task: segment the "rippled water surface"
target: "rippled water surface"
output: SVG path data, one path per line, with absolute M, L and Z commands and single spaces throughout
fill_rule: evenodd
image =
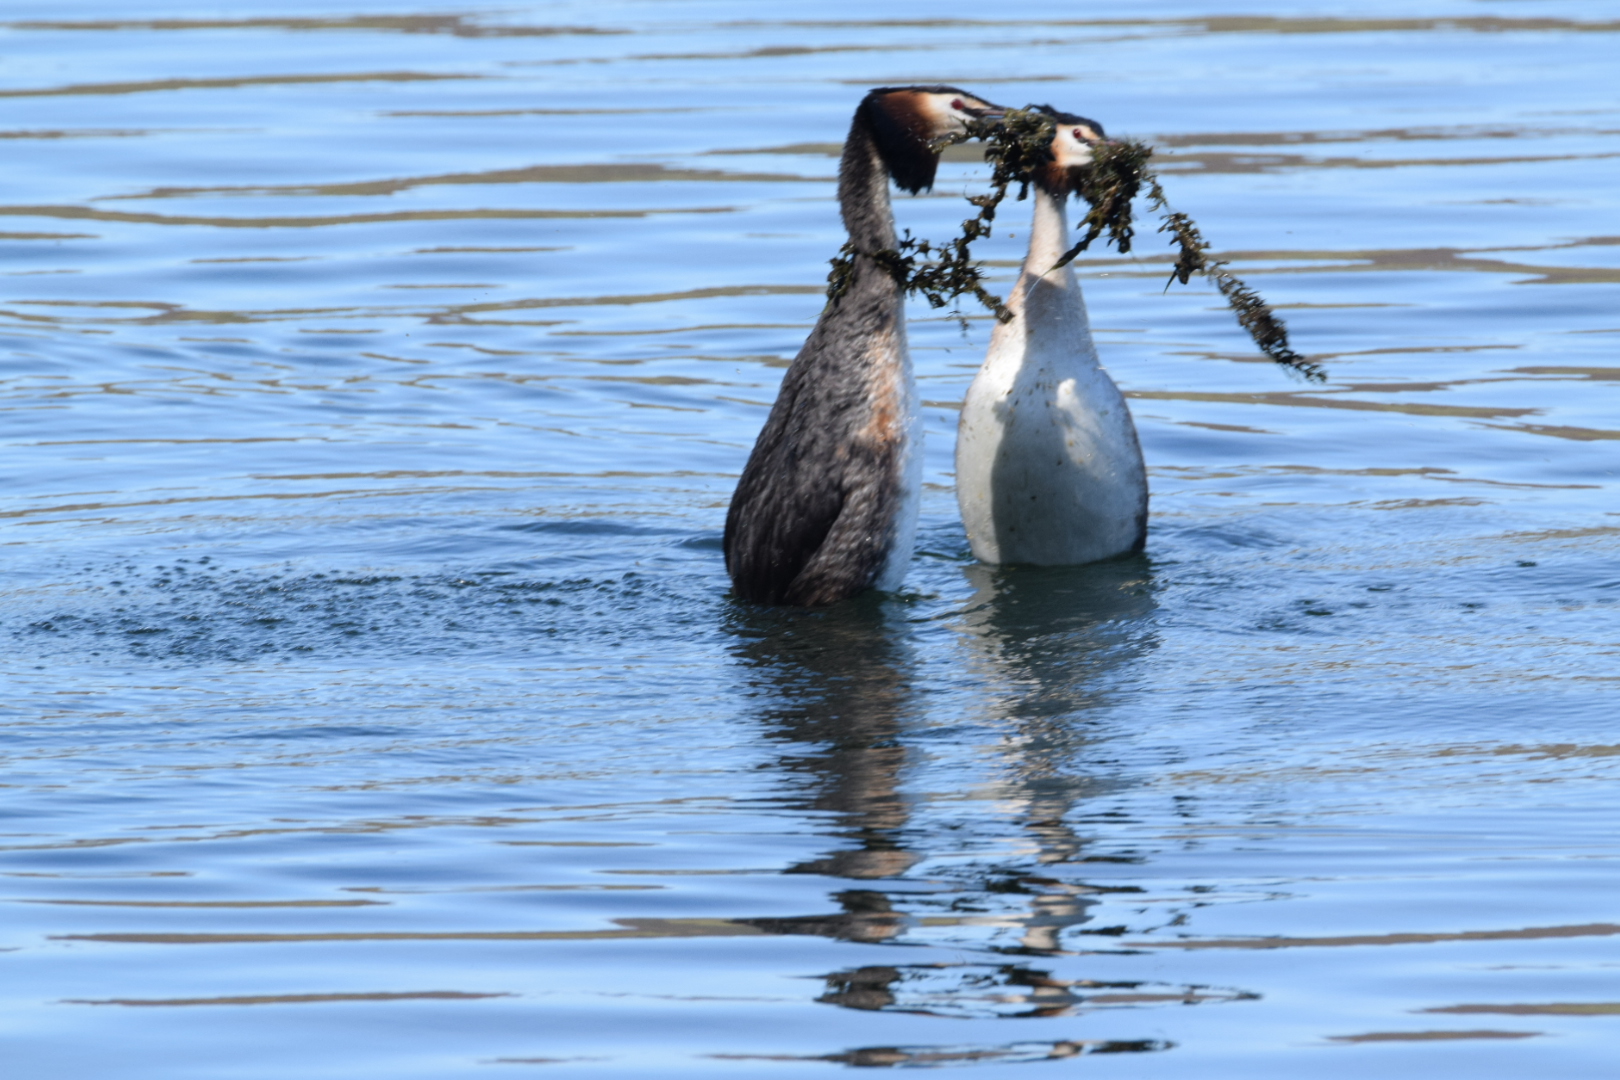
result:
M 1510 0 L 1344 5 L 1083 4 L 620 2 L 439 6 L 13 0 L 0 30 L 0 545 L 0 755 L 0 1033 L 8 1078 L 811 1076 L 848 1067 L 964 1067 L 989 1076 L 1612 1076 L 1620 1045 L 1620 666 L 1616 387 L 1620 377 L 1620 3 Z M 922 542 L 904 591 L 815 613 L 755 610 L 727 599 L 719 540 L 726 500 L 783 372 L 820 308 L 826 262 L 842 240 L 831 183 L 850 109 L 869 85 L 951 81 L 1008 104 L 1047 101 L 1156 143 L 1169 194 L 1280 311 L 1331 382 L 1299 384 L 1256 355 L 1208 287 L 1162 289 L 1169 254 L 1147 226 L 1137 252 L 1088 255 L 1081 273 L 1105 362 L 1131 398 L 1153 479 L 1152 532 L 1143 558 L 1072 570 L 987 570 L 970 559 L 950 486 L 955 411 L 989 335 L 917 306 L 911 332 L 930 428 Z M 902 226 L 946 236 L 985 170 L 956 150 L 932 195 L 896 201 Z M 1023 203 L 984 251 L 1007 288 L 1026 238 Z

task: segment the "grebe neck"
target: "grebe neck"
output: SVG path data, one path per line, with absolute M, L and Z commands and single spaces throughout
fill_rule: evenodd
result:
M 873 252 L 896 249 L 897 240 L 891 204 L 888 170 L 881 159 L 870 126 L 858 115 L 850 131 L 840 163 L 838 194 L 842 218 L 856 252 L 854 284 L 875 288 L 899 298 L 899 284 L 870 257 Z
M 1058 195 L 1036 188 L 1033 193 L 1034 212 L 1030 242 L 1023 269 L 1025 274 L 1044 279 L 1055 285 L 1061 285 L 1072 278 L 1072 270 L 1067 266 L 1060 269 L 1053 268 L 1069 247 L 1066 196 Z

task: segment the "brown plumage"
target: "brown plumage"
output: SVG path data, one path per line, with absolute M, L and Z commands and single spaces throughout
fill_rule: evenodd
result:
M 845 292 L 829 302 L 783 380 L 781 390 L 738 483 L 728 512 L 724 542 L 726 563 L 737 597 L 759 603 L 822 607 L 874 587 L 892 589 L 899 584 L 912 553 L 920 485 L 915 393 L 905 335 L 903 286 L 880 261 L 879 252 L 893 252 L 897 245 L 888 187 L 890 178 L 912 194 L 932 186 L 939 157 L 930 142 L 964 128 L 966 121 L 993 108 L 980 99 L 948 86 L 873 89 L 857 108 L 839 166 L 839 207 L 856 254 Z

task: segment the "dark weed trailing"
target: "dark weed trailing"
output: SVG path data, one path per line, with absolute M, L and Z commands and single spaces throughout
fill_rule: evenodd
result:
M 971 258 L 971 243 L 990 233 L 997 209 L 1014 183 L 1019 185 L 1018 199 L 1025 198 L 1036 169 L 1052 160 L 1050 146 L 1055 130 L 1052 119 L 1034 110 L 1013 110 L 1000 120 L 973 120 L 964 134 L 950 136 L 932 145 L 937 150 L 974 138 L 985 140 L 985 158 L 992 168 L 989 193 L 967 198 L 979 213 L 963 221 L 959 237 L 936 249 L 926 240 L 915 240 L 907 232 L 896 251 L 888 250 L 870 253 L 872 258 L 886 268 L 911 294 L 924 296 L 933 308 L 943 308 L 965 294 L 971 294 L 1003 323 L 1013 317 L 1001 299 L 985 288 L 982 270 Z M 835 302 L 847 291 L 853 271 L 854 245 L 847 242 L 832 263 L 827 296 Z M 937 252 L 938 260 L 919 263 L 916 258 Z
M 1131 205 L 1143 184 L 1147 186 L 1149 208 L 1164 218 L 1158 232 L 1167 233 L 1180 249 L 1170 279 L 1187 285 L 1193 272 L 1200 272 L 1216 286 L 1261 351 L 1276 362 L 1312 381 L 1326 381 L 1326 370 L 1291 349 L 1284 324 L 1254 289 L 1228 270 L 1226 263 L 1207 257 L 1208 245 L 1188 214 L 1172 210 L 1156 174 L 1146 166 L 1153 148 L 1132 140 L 1105 141 L 1093 148 L 1093 165 L 1084 172 L 1079 192 L 1091 206 L 1079 225 L 1088 231 L 1056 264 L 1059 268 L 1071 261 L 1106 230 L 1109 241 L 1122 253 L 1129 253 L 1133 234 Z
M 1094 148 L 1092 165 L 1083 172 L 1078 191 L 1090 208 L 1078 224 L 1086 233 L 1053 267 L 1066 265 L 1103 235 L 1122 253 L 1129 253 L 1134 235 L 1132 204 L 1145 185 L 1150 209 L 1164 218 L 1160 228 L 1179 249 L 1170 280 L 1188 284 L 1194 271 L 1202 274 L 1216 286 L 1261 351 L 1277 363 L 1311 381 L 1326 381 L 1326 370 L 1291 349 L 1284 324 L 1256 291 L 1227 269 L 1227 263 L 1208 257 L 1209 247 L 1189 215 L 1172 210 L 1156 174 L 1147 166 L 1153 148 L 1132 140 L 1105 140 Z M 979 212 L 963 222 L 959 237 L 937 248 L 906 233 L 895 249 L 869 254 L 913 295 L 921 295 L 935 308 L 944 307 L 965 294 L 972 294 L 1003 323 L 1013 318 L 1003 301 L 985 287 L 982 271 L 971 259 L 971 243 L 990 233 L 997 209 L 1013 185 L 1018 185 L 1018 200 L 1026 198 L 1036 170 L 1052 161 L 1050 146 L 1055 132 L 1055 120 L 1039 108 L 1009 110 L 1002 119 L 973 121 L 966 132 L 936 142 L 935 149 L 971 139 L 982 139 L 992 172 L 989 192 L 967 199 Z M 828 292 L 830 302 L 847 293 L 856 253 L 852 243 L 846 243 L 832 263 Z

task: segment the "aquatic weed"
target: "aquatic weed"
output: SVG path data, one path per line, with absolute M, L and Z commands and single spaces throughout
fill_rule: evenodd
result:
M 992 168 L 989 193 L 967 197 L 979 212 L 963 221 L 958 237 L 937 249 L 928 240 L 913 239 L 908 231 L 895 248 L 865 253 L 886 269 L 910 294 L 923 296 L 935 308 L 943 307 L 965 294 L 972 294 L 1003 323 L 1011 320 L 1012 314 L 1001 299 L 985 288 L 982 269 L 971 259 L 971 243 L 991 232 L 996 210 L 1013 184 L 1019 184 L 1019 199 L 1025 198 L 1036 170 L 1052 161 L 1050 145 L 1056 130 L 1053 119 L 1035 110 L 1013 110 L 1000 120 L 984 119 L 969 121 L 966 131 L 937 140 L 930 145 L 936 152 L 969 139 L 985 139 L 985 158 Z M 835 302 L 848 291 L 853 272 L 856 248 L 848 241 L 830 265 L 828 299 Z M 918 257 L 939 253 L 938 260 L 919 262 Z
M 1215 285 L 1260 350 L 1277 363 L 1311 381 L 1325 381 L 1326 370 L 1291 349 L 1284 324 L 1256 291 L 1230 271 L 1227 263 L 1208 257 L 1209 246 L 1189 216 L 1171 208 L 1156 173 L 1147 166 L 1154 149 L 1136 140 L 1106 140 L 1094 146 L 1092 165 L 1081 171 L 1077 191 L 1090 207 L 1077 226 L 1086 233 L 1053 267 L 1065 266 L 1103 234 L 1122 253 L 1129 253 L 1134 235 L 1132 206 L 1145 184 L 1150 208 L 1164 217 L 1158 232 L 1168 233 L 1179 249 L 1170 279 L 1187 285 L 1193 272 L 1201 273 Z M 992 168 L 989 192 L 967 198 L 979 213 L 963 221 L 958 237 L 939 248 L 906 233 L 895 248 L 867 253 L 911 294 L 922 296 L 937 309 L 970 292 L 1003 323 L 1013 316 L 1002 300 L 985 288 L 982 270 L 971 258 L 971 243 L 990 233 L 997 209 L 1015 183 L 1019 200 L 1026 198 L 1036 171 L 1051 162 L 1056 120 L 1040 107 L 1008 110 L 1002 118 L 971 121 L 964 132 L 935 141 L 935 151 L 973 138 L 985 141 L 985 158 Z M 828 297 L 834 303 L 848 291 L 854 270 L 855 246 L 848 241 L 830 265 Z M 918 261 L 937 252 L 938 259 Z
M 1149 208 L 1164 217 L 1158 232 L 1169 233 L 1179 252 L 1169 280 L 1187 284 L 1193 272 L 1200 272 L 1216 286 L 1261 351 L 1277 363 L 1315 382 L 1326 381 L 1324 368 L 1291 349 L 1284 324 L 1253 288 L 1229 271 L 1227 263 L 1207 256 L 1209 246 L 1188 214 L 1173 210 L 1156 174 L 1146 165 L 1154 150 L 1135 140 L 1109 140 L 1094 146 L 1092 165 L 1083 172 L 1079 192 L 1090 205 L 1090 210 L 1080 223 L 1088 232 L 1058 260 L 1054 268 L 1065 266 L 1107 229 L 1109 239 L 1121 253 L 1129 253 L 1133 234 L 1131 205 L 1143 184 L 1147 185 Z

